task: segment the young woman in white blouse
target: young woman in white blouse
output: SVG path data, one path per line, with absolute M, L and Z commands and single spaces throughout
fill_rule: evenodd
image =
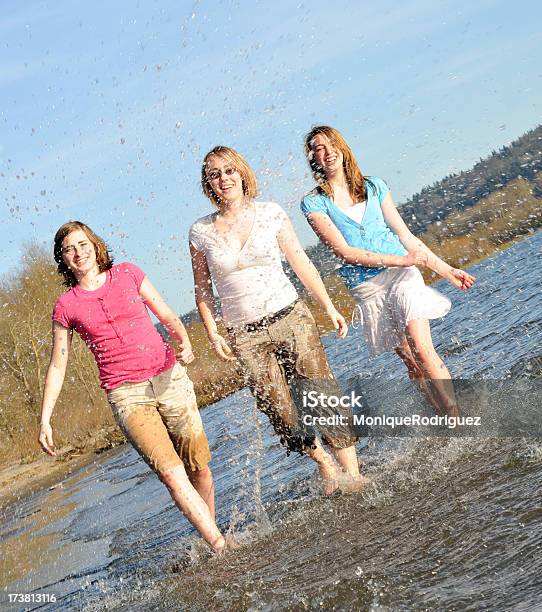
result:
M 219 358 L 228 361 L 237 359 L 246 381 L 257 401 L 258 408 L 267 414 L 288 453 L 292 451 L 306 454 L 316 462 L 324 482 L 324 493 L 329 494 L 337 488 L 359 487 L 366 480 L 360 476 L 354 444 L 356 437 L 348 427 L 331 427 L 320 433 L 339 465 L 339 469 L 313 432 L 298 428 L 298 415 L 291 393 L 291 384 L 323 381 L 335 384 L 312 316 L 283 270 L 281 259 L 282 253 L 303 284 L 323 307 L 341 338 L 347 334 L 347 325 L 332 303 L 317 271 L 305 253 L 285 212 L 274 202 L 255 202 L 256 180 L 254 173 L 242 156 L 230 147 L 216 147 L 205 156 L 202 167 L 202 189 L 218 210 L 193 224 L 190 231 L 190 242 L 197 306 L 212 346 Z M 212 291 L 213 282 L 220 298 L 222 317 L 228 331 L 228 339 L 218 334 Z

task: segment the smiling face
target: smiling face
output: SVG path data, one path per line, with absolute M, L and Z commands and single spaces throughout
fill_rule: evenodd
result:
M 219 207 L 224 204 L 228 205 L 241 198 L 252 200 L 257 194 L 257 187 L 256 176 L 242 155 L 232 148 L 224 146 L 215 146 L 204 158 L 201 170 L 201 183 L 204 194 L 208 197 L 215 206 Z
M 82 229 L 76 229 L 68 234 L 62 242 L 62 258 L 65 264 L 71 271 L 77 279 L 78 279 L 92 271 L 99 273 L 99 268 L 97 262 L 95 245 L 93 243 Z
M 311 150 L 314 164 L 323 171 L 327 179 L 332 177 L 342 171 L 344 158 L 343 154 L 337 146 L 333 144 L 327 136 L 322 133 L 317 133 L 311 141 Z
M 231 162 L 219 155 L 210 155 L 206 162 L 205 174 L 207 182 L 220 202 L 229 203 L 237 201 L 244 197 L 242 176 L 236 167 Z

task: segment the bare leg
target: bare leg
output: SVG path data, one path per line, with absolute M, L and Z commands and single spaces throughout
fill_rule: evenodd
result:
M 207 465 L 205 468 L 198 470 L 191 470 L 187 469 L 187 476 L 193 486 L 207 505 L 214 521 L 215 517 L 214 488 L 213 476 L 210 469 Z
M 332 458 L 323 448 L 318 440 L 316 440 L 316 449 L 306 448 L 305 453 L 314 460 L 318 465 L 319 472 L 324 482 L 324 492 L 327 496 L 331 494 L 338 488 L 337 479 L 338 473 Z
M 167 470 L 161 474 L 161 478 L 168 489 L 176 505 L 186 517 L 193 526 L 198 530 L 205 541 L 217 552 L 222 552 L 225 545 L 225 540 L 216 525 L 213 517 L 208 506 L 190 482 L 185 469 L 182 464 Z
M 407 368 L 409 377 L 416 385 L 428 402 L 433 408 L 436 414 L 441 415 L 442 413 L 442 408 L 439 400 L 432 392 L 431 386 L 427 382 L 424 371 L 419 367 L 412 353 L 408 342 L 405 337 L 403 345 L 396 348 L 396 352 L 405 364 Z
M 191 523 L 216 552 L 220 552 L 224 546 L 224 540 L 214 521 L 213 513 L 208 505 L 191 483 L 184 467 L 175 449 L 160 415 L 154 405 L 142 405 L 133 410 L 123 421 L 121 425 L 127 437 L 137 451 L 158 475 L 167 487 L 176 505 Z
M 345 492 L 357 492 L 370 482 L 370 479 L 360 474 L 358 461 L 356 451 L 354 446 L 340 449 L 336 448 L 331 449 L 332 453 L 344 472 L 347 476 L 347 479 L 342 479 L 340 483 L 340 488 Z
M 331 448 L 331 451 L 336 460 L 344 472 L 353 478 L 359 478 L 360 474 L 356 451 L 354 445 L 346 448 Z
M 418 366 L 424 373 L 424 377 L 430 385 L 432 394 L 436 397 L 441 407 L 442 412 L 450 416 L 459 416 L 459 410 L 449 371 L 434 349 L 428 320 L 421 319 L 410 321 L 407 326 L 407 339 L 413 356 Z

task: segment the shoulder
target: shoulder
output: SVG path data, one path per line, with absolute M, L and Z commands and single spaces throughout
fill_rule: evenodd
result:
M 71 321 L 73 308 L 76 300 L 76 295 L 73 288 L 71 288 L 57 298 L 52 311 L 52 319 L 67 328 L 72 327 Z
M 209 227 L 212 223 L 213 218 L 215 213 L 211 213 L 199 218 L 192 224 L 190 228 L 190 232 L 195 231 L 199 231 L 204 230 Z
M 391 190 L 385 180 L 379 177 L 375 176 L 366 176 L 365 178 L 367 185 L 368 192 L 371 192 L 378 197 L 381 203 L 386 194 Z
M 264 201 L 266 202 L 259 201 L 255 201 L 254 203 L 258 211 L 263 212 L 267 215 L 283 217 L 288 215 L 278 203 L 270 201 Z
M 112 266 L 111 273 L 115 275 L 122 274 L 144 274 L 143 270 L 135 264 L 131 262 L 122 262 L 122 263 Z
M 303 213 L 306 215 L 313 212 L 327 212 L 328 208 L 329 199 L 326 195 L 322 193 L 316 188 L 304 195 L 300 206 Z
M 287 213 L 282 206 L 275 202 L 269 201 L 263 202 L 257 201 L 259 202 L 254 202 L 259 215 L 260 215 L 260 219 L 264 219 L 270 221 L 275 220 L 281 225 L 284 221 L 289 218 Z
M 134 280 L 139 290 L 139 288 L 146 275 L 144 271 L 136 265 L 130 262 L 123 262 L 113 266 L 110 271 L 112 278 L 122 281 L 126 281 L 127 279 Z
M 212 224 L 213 214 L 210 214 L 200 218 L 191 225 L 189 232 L 189 241 L 195 245 L 199 250 L 201 247 L 201 239 L 205 237 L 209 232 L 212 228 Z
M 265 201 L 267 202 L 255 201 L 258 224 L 259 228 L 270 232 L 270 236 L 275 234 L 281 230 L 284 224 L 289 218 L 286 212 L 280 205 L 275 202 Z
M 74 292 L 74 288 L 70 288 L 58 297 L 54 305 L 54 311 L 58 308 L 64 309 L 71 304 L 76 297 Z
M 111 267 L 111 273 L 128 273 L 136 271 L 141 271 L 141 269 L 135 264 L 131 262 L 122 262 Z

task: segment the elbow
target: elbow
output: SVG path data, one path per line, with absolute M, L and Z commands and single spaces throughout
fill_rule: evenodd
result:
M 67 368 L 67 361 L 61 361 L 55 362 L 51 362 L 47 371 L 46 378 L 46 387 L 49 382 L 50 385 L 52 381 L 59 385 L 62 386 L 65 376 Z
M 306 259 L 301 260 L 299 259 L 288 261 L 293 271 L 300 280 L 307 277 L 312 272 L 316 271 L 316 268 L 310 258 L 306 255 Z
M 209 300 L 207 296 L 199 294 L 195 296 L 196 307 L 201 317 L 210 310 L 212 310 L 212 301 Z
M 360 263 L 358 258 L 355 257 L 354 253 L 352 253 L 351 249 L 347 248 L 339 248 L 333 250 L 335 255 L 342 261 L 346 264 L 355 264 Z
M 347 264 L 354 265 L 358 265 L 368 267 L 378 267 L 378 263 L 370 252 L 360 249 L 352 247 L 348 247 L 348 249 L 342 250 L 342 254 L 338 256 Z
M 210 280 L 206 280 L 202 282 L 198 281 L 194 283 L 194 294 L 196 303 L 207 300 L 212 294 L 212 284 Z
M 195 303 L 196 301 L 196 307 L 201 316 L 202 313 L 202 309 L 204 308 L 204 301 L 200 298 L 196 297 Z
M 174 326 L 180 322 L 180 320 L 175 313 L 171 312 L 164 316 L 158 317 L 160 321 L 167 329 L 171 331 Z
M 404 245 L 410 245 L 414 244 L 418 249 L 421 243 L 420 239 L 413 235 L 407 228 L 405 231 L 397 233 L 397 236 L 402 245 L 408 248 Z

